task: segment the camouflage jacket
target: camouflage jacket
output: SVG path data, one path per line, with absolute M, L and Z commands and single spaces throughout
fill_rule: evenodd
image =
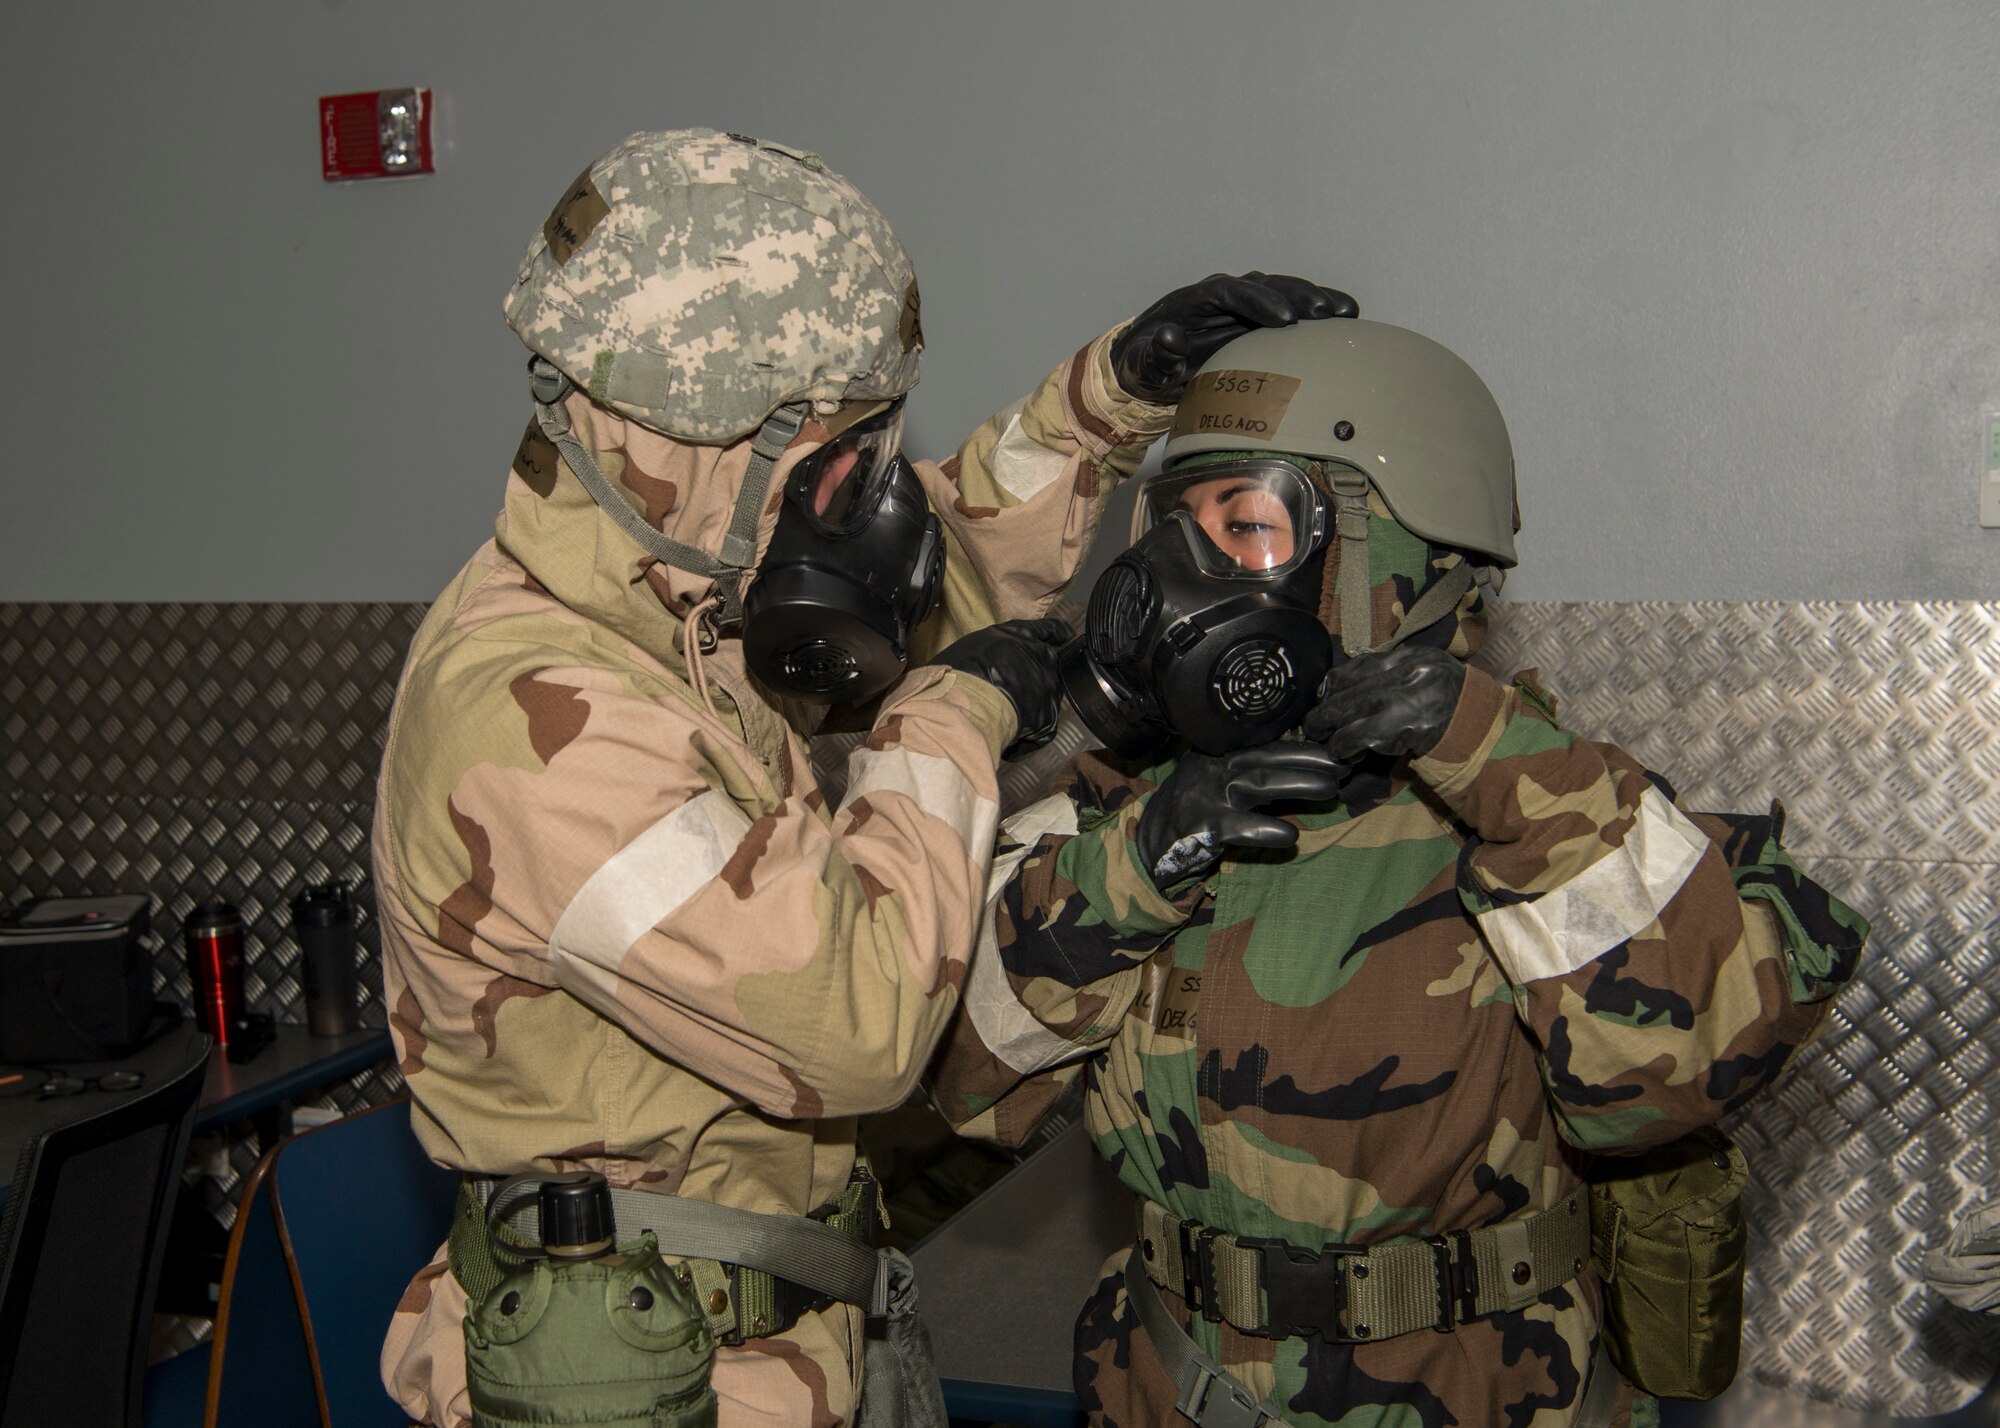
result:
M 816 787 L 806 750 L 814 712 L 774 703 L 750 681 L 734 638 L 689 661 L 687 642 L 712 581 L 652 562 L 610 523 L 532 424 L 515 458 L 497 531 L 438 600 L 413 642 L 396 699 L 380 785 L 374 847 L 392 1028 L 424 1148 L 444 1166 L 489 1174 L 595 1168 L 617 1185 L 692 1196 L 762 1212 L 804 1213 L 835 1197 L 850 1177 L 854 1115 L 897 1105 L 913 1086 L 953 1008 L 978 920 L 997 824 L 996 762 L 1015 731 L 1012 708 L 990 684 L 947 668 L 917 668 L 887 697 L 837 808 Z M 948 531 L 948 564 L 940 610 L 922 631 L 913 666 L 964 630 L 1044 612 L 1074 571 L 1114 483 L 1134 468 L 1169 412 L 1127 399 L 1111 381 L 1107 334 L 974 434 L 950 461 L 917 469 Z M 721 548 L 750 449 L 679 443 L 571 394 L 567 410 L 609 478 L 666 535 L 713 553 Z M 714 1376 L 725 1423 L 845 1423 L 856 1400 L 860 1313 L 836 1309 L 719 1355 Z M 441 1254 L 409 1287 L 384 1350 L 384 1380 L 413 1417 L 444 1426 L 466 1421 L 460 1291 Z M 811 421 L 777 466 L 759 537 L 768 542 L 788 469 L 828 435 Z
M 1682 812 L 1665 783 L 1619 749 L 1565 732 L 1532 675 L 1505 686 L 1473 668 L 1444 738 L 1428 756 L 1356 776 L 1338 804 L 1299 815 L 1296 852 L 1227 858 L 1208 878 L 1161 893 L 1134 859 L 1134 830 L 1149 793 L 1171 764 L 1133 775 L 1087 758 L 1074 766 L 1073 805 L 1045 803 L 1016 817 L 1000 861 L 1019 870 L 1003 890 L 936 1076 L 940 1104 L 967 1132 L 1018 1139 L 1086 1052 L 1088 1129 L 1124 1184 L 1185 1218 L 1314 1250 L 1470 1229 L 1542 1211 L 1575 1187 L 1590 1155 L 1635 1152 L 1714 1120 L 1768 1083 L 1825 1016 L 1829 995 L 1853 974 L 1866 924 L 1804 876 L 1779 846 L 1779 816 L 1721 817 Z M 1589 1273 L 1525 1309 L 1458 1327 L 1349 1347 L 1313 1338 L 1267 1339 L 1195 1319 L 1195 1338 L 1292 1424 L 1555 1427 L 1570 1422 L 1595 1338 L 1601 1286 Z M 1094 1422 L 1130 1427 L 1174 1421 L 1173 1393 L 1115 1277 L 1106 1277 L 1077 1324 L 1077 1383 Z M 1632 1421 L 1633 1394 L 1621 1384 L 1620 1422 Z

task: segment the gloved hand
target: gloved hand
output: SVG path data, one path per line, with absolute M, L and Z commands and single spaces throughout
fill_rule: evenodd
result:
M 1059 710 L 1060 688 L 1057 660 L 1058 651 L 1074 634 L 1061 619 L 1003 621 L 965 636 L 937 654 L 929 663 L 947 666 L 973 674 L 995 687 L 1012 703 L 1017 717 L 1017 737 L 1002 754 L 1008 758 L 1036 749 L 1054 737 Z
M 1287 326 L 1301 320 L 1358 316 L 1358 305 L 1350 295 L 1295 277 L 1249 272 L 1238 277 L 1218 273 L 1166 295 L 1143 311 L 1114 342 L 1109 356 L 1120 387 L 1132 396 L 1160 404 L 1178 403 L 1190 376 L 1227 342 L 1257 327 Z
M 1139 860 L 1160 888 L 1215 865 L 1228 847 L 1288 849 L 1297 843 L 1298 829 L 1279 818 L 1250 811 L 1281 801 L 1320 802 L 1332 799 L 1349 769 L 1320 746 L 1299 742 L 1276 742 L 1215 757 L 1191 751 L 1182 755 L 1164 782 L 1150 795 L 1134 833 Z
M 1937 1290 L 1958 1307 L 1977 1312 L 2000 1312 L 2000 1200 L 1993 1201 L 1962 1216 L 1945 1248 L 1926 1253 L 1923 1263 L 1924 1278 Z
M 1462 660 L 1434 648 L 1408 645 L 1359 655 L 1333 668 L 1322 685 L 1319 703 L 1305 717 L 1302 727 L 1307 739 L 1324 742 L 1335 757 L 1353 764 L 1369 753 L 1417 758 L 1434 748 L 1445 732 L 1464 684 L 1466 668 Z

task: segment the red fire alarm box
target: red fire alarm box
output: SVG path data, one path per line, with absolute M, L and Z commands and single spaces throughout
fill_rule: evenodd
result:
M 404 88 L 323 97 L 320 101 L 320 123 L 324 179 L 331 182 L 434 173 L 431 119 L 431 94 L 428 89 Z

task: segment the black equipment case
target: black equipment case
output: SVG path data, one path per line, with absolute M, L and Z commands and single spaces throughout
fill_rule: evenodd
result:
M 45 1063 L 107 1060 L 125 1055 L 144 1042 L 153 1008 L 151 959 L 141 944 L 150 922 L 151 899 L 143 894 L 33 899 L 0 913 L 0 1062 Z

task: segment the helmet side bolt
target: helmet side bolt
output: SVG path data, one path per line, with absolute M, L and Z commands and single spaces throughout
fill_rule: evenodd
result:
M 1332 431 L 1336 439 L 1344 442 L 1352 439 L 1355 433 L 1354 425 L 1350 422 L 1344 420 L 1337 423 Z

